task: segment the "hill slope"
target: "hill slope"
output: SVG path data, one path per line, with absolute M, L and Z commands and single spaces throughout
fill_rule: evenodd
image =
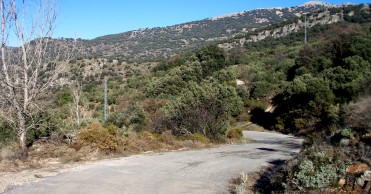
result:
M 136 61 L 164 59 L 194 48 L 216 41 L 226 40 L 231 38 L 245 35 L 247 33 L 255 31 L 260 28 L 270 26 L 279 23 L 293 20 L 297 20 L 304 14 L 311 13 L 340 6 L 329 6 L 331 5 L 312 2 L 297 7 L 285 8 L 259 9 L 226 15 L 172 26 L 159 28 L 143 29 L 116 34 L 103 36 L 92 40 L 84 40 L 80 49 L 81 53 L 86 56 L 93 56 L 117 59 L 125 61 Z M 341 9 L 334 13 L 326 12 L 325 16 L 331 20 L 322 21 L 322 24 L 337 22 L 342 20 L 340 15 Z M 316 18 L 311 19 L 316 21 Z M 285 32 L 290 34 L 290 31 Z

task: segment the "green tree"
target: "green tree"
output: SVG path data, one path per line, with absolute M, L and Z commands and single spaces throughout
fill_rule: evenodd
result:
M 226 85 L 221 85 L 214 81 L 205 81 L 200 84 L 194 82 L 190 82 L 185 90 L 177 97 L 164 107 L 165 117 L 159 127 L 167 128 L 172 130 L 174 134 L 180 135 L 192 133 L 200 133 L 206 135 L 206 136 L 215 140 L 224 140 L 229 118 L 232 115 L 237 115 L 241 110 L 242 102 L 234 87 Z
M 227 63 L 226 62 L 226 55 L 222 49 L 215 45 L 208 45 L 196 51 L 196 56 L 202 66 L 204 76 L 208 76 L 212 74 L 212 72 L 214 72 L 226 67 Z
M 284 128 L 292 132 L 298 132 L 304 129 L 313 129 L 319 122 L 321 118 L 325 118 L 328 111 L 327 112 L 334 100 L 334 96 L 330 88 L 330 83 L 322 78 L 313 77 L 309 73 L 294 79 L 289 85 L 284 88 L 284 90 L 273 99 L 274 104 L 277 106 L 274 113 L 277 115 L 277 123 L 285 126 L 279 126 L 279 128 Z

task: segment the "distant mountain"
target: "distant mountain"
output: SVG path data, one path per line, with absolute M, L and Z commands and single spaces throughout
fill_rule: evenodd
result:
M 282 30 L 282 33 L 274 33 L 278 36 L 283 36 L 297 30 L 303 26 L 303 14 L 318 13 L 309 18 L 309 22 L 316 22 L 322 24 L 338 22 L 343 20 L 343 11 L 348 5 L 337 6 L 317 1 L 311 1 L 301 6 L 288 8 L 282 8 L 260 9 L 225 15 L 167 27 L 149 28 L 137 30 L 116 34 L 108 35 L 89 40 L 80 40 L 79 52 L 82 56 L 97 57 L 112 59 L 117 59 L 121 61 L 150 61 L 168 58 L 177 54 L 214 42 L 244 37 L 246 42 L 260 40 L 262 35 L 259 36 L 259 30 L 269 28 L 273 29 L 277 24 L 284 23 L 290 24 L 295 23 L 296 25 L 291 27 L 287 30 Z M 244 36 L 255 32 L 257 36 L 251 40 L 247 40 Z M 369 5 L 367 5 L 368 12 L 369 14 Z

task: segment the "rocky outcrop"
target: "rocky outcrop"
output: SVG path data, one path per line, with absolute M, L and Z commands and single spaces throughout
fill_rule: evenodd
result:
M 225 43 L 218 45 L 221 47 L 225 49 L 229 49 L 240 46 L 241 47 L 245 44 L 251 42 L 255 42 L 263 40 L 269 37 L 277 38 L 286 36 L 292 33 L 298 32 L 300 30 L 305 27 L 305 21 L 299 19 L 297 22 L 285 25 L 281 27 L 259 31 L 250 36 L 239 39 L 232 43 Z M 343 21 L 343 17 L 341 13 L 332 14 L 328 11 L 324 11 L 315 15 L 313 15 L 307 18 L 307 27 L 310 28 L 316 25 L 324 25 L 331 24 Z

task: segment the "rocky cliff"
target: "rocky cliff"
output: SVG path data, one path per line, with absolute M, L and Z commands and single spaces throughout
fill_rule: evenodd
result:
M 247 44 L 250 42 L 255 42 L 266 39 L 268 37 L 278 38 L 281 37 L 286 36 L 289 34 L 297 32 L 305 27 L 306 24 L 308 28 L 310 28 L 316 25 L 324 25 L 331 24 L 343 21 L 343 13 L 341 12 L 336 13 L 332 13 L 328 10 L 312 14 L 306 18 L 307 22 L 304 21 L 304 16 L 291 23 L 275 28 L 268 27 L 267 29 L 263 29 L 257 30 L 246 37 L 236 39 L 231 43 L 223 43 L 218 45 L 225 49 L 230 49 L 236 47 L 241 47 L 245 44 Z

